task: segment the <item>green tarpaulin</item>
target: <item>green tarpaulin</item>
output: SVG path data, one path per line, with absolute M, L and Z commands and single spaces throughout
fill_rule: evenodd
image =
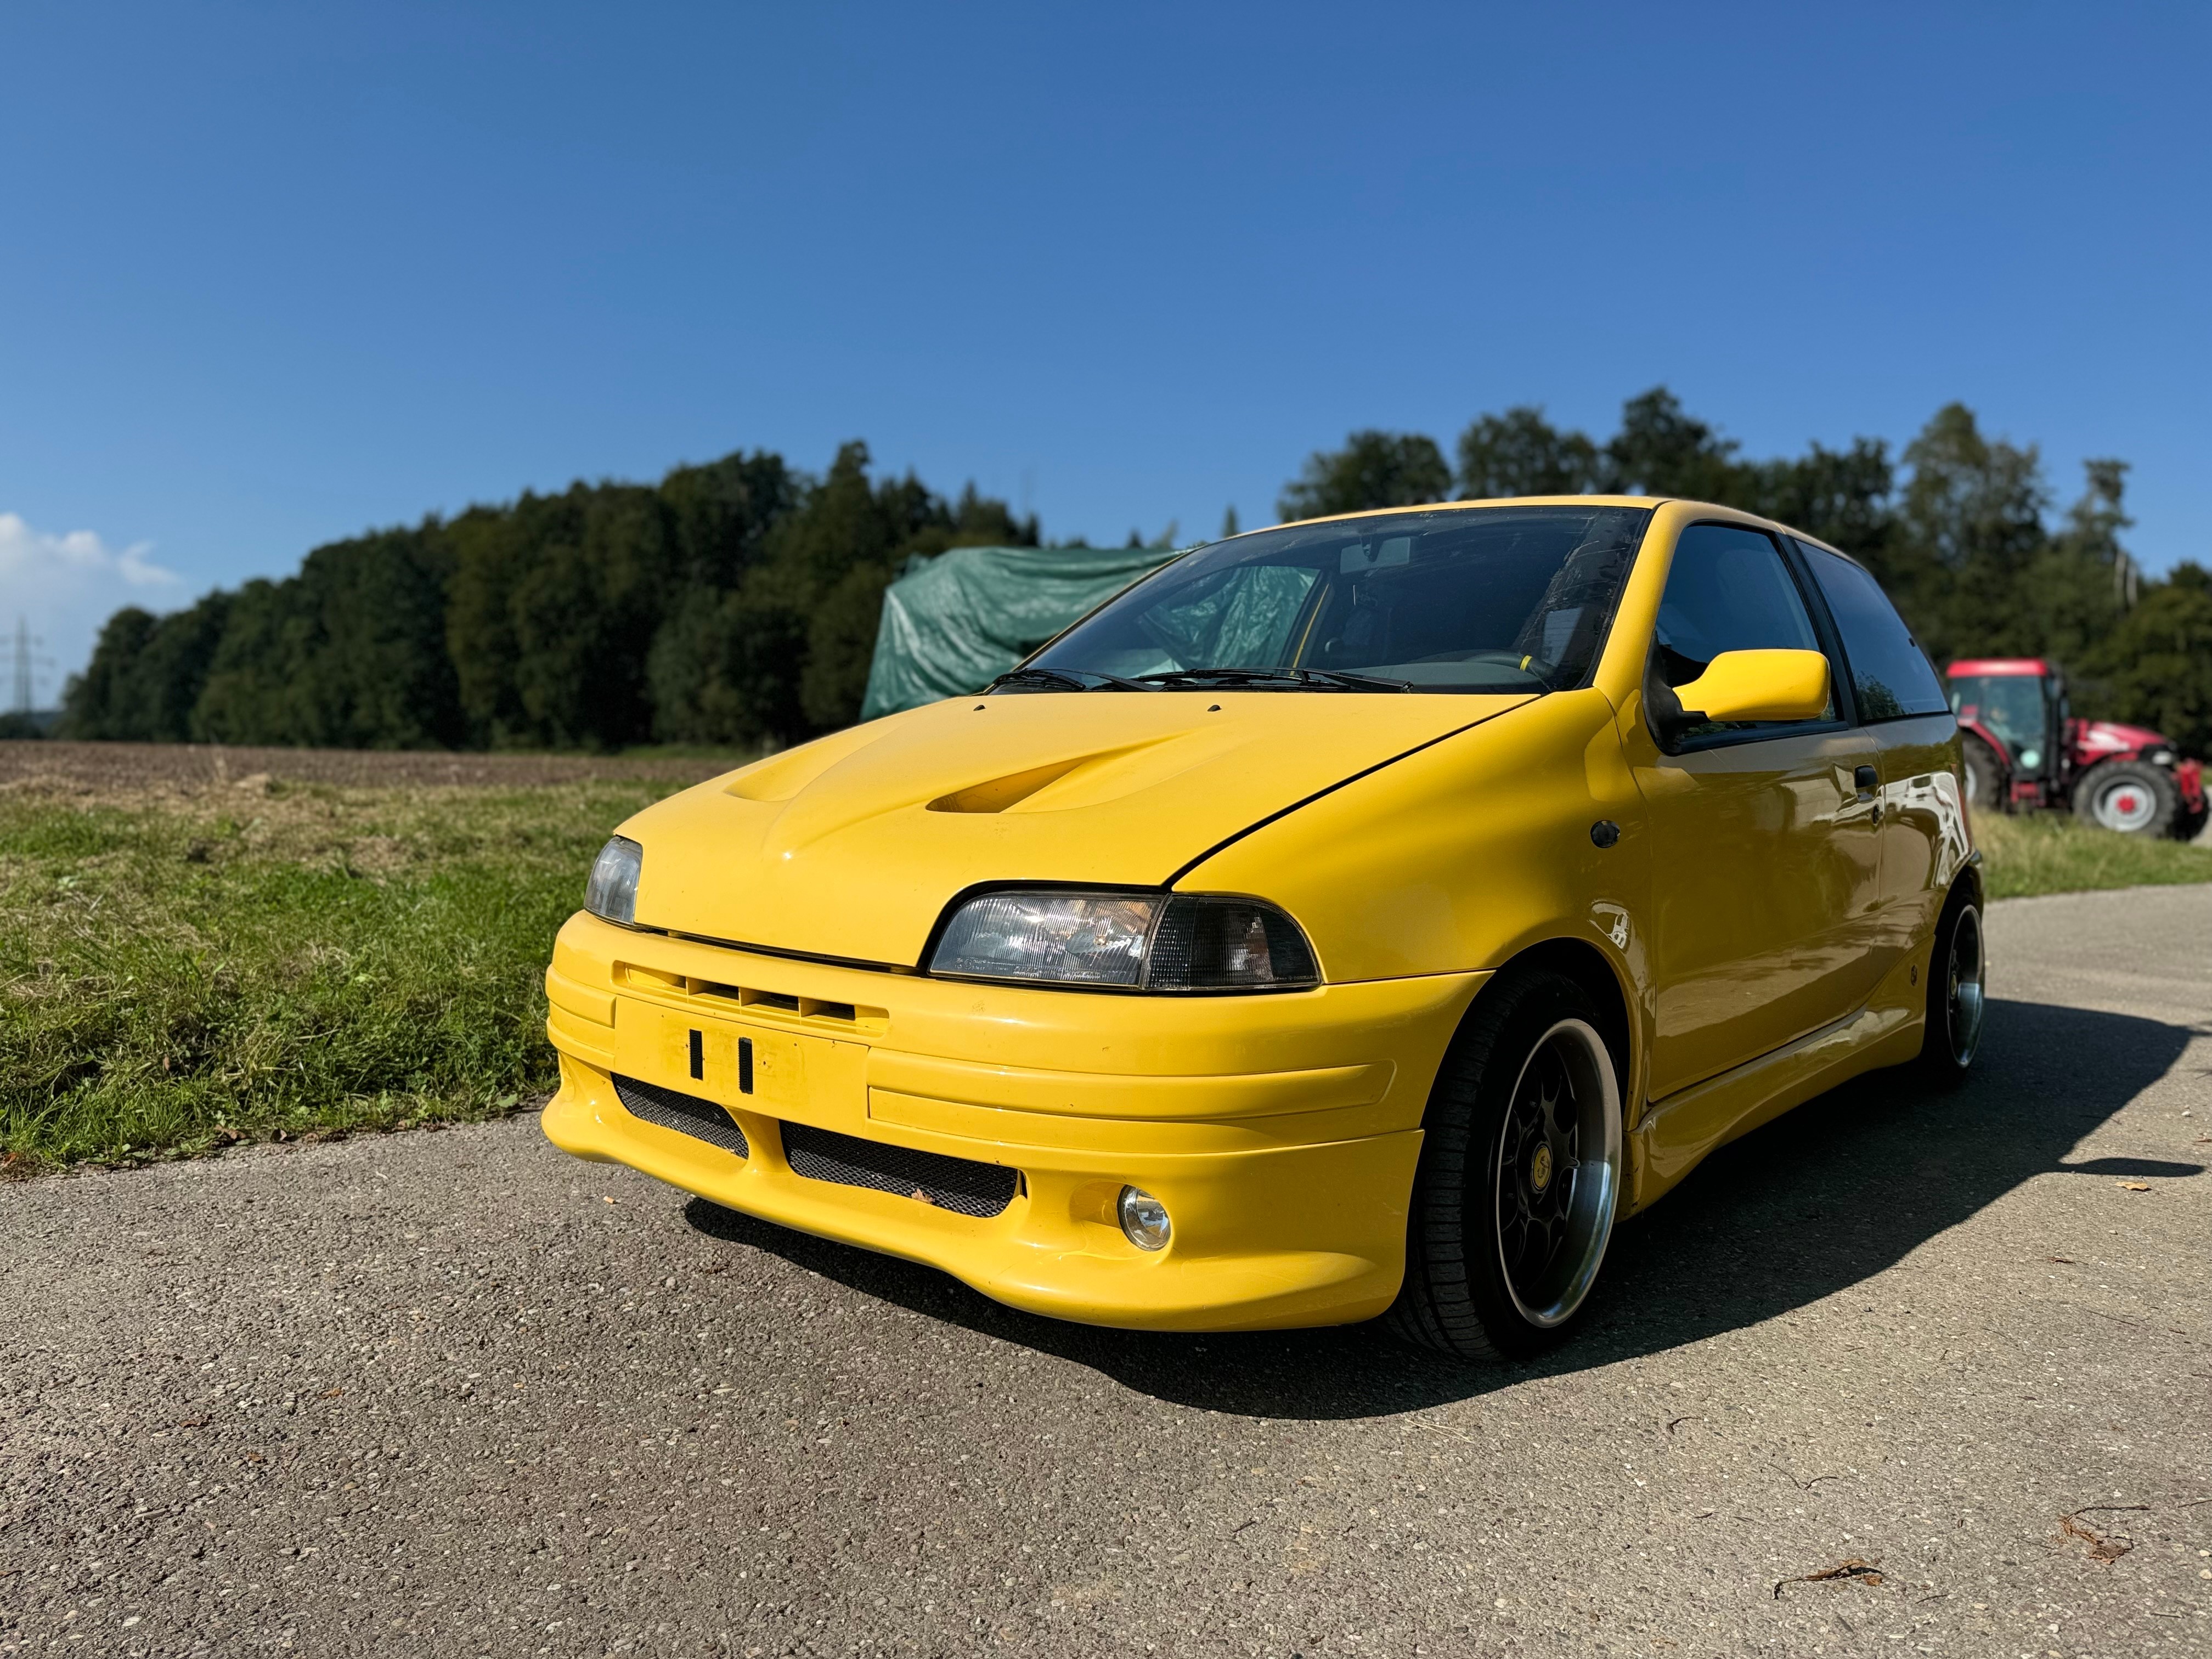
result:
M 863 720 L 978 690 L 1109 596 L 1176 556 L 1170 549 L 969 547 L 951 550 L 892 583 L 886 591 L 860 717 Z

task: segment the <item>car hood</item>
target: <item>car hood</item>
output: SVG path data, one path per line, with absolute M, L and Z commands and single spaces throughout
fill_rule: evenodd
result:
M 957 893 L 981 883 L 1023 881 L 1158 886 L 1224 840 L 1353 776 L 1531 700 L 1526 696 L 1326 693 L 1091 693 L 963 698 L 895 715 L 807 744 L 678 794 L 641 812 L 622 829 L 645 848 L 635 915 L 641 926 L 780 951 L 872 963 L 915 966 L 943 908 Z

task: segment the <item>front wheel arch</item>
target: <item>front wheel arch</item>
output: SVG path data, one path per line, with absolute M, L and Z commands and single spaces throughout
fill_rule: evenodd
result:
M 1638 1078 L 1637 1062 L 1641 1051 L 1637 1024 L 1632 1015 L 1631 994 L 1613 962 L 1595 946 L 1576 938 L 1554 938 L 1525 947 L 1497 970 L 1485 992 L 1512 973 L 1549 970 L 1577 982 L 1590 998 L 1599 1015 L 1596 1025 L 1613 1058 L 1626 1119 L 1634 1118 L 1632 1088 Z M 1482 1000 L 1479 994 L 1460 1021 L 1462 1030 Z

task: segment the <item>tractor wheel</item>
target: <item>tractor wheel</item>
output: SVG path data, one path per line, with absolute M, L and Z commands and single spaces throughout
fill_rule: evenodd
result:
M 2008 775 L 1996 750 L 1981 738 L 1968 732 L 1963 738 L 1964 787 L 1967 801 L 1972 811 L 1995 813 L 2003 811 L 2008 793 Z
M 2073 792 L 2075 813 L 2083 823 L 2123 833 L 2160 838 L 2172 834 L 2179 813 L 2179 793 L 2170 774 L 2148 762 L 2118 759 L 2103 762 L 2092 768 L 2075 785 Z

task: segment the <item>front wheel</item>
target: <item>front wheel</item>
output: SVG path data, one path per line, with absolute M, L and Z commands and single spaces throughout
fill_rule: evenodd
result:
M 1923 1071 L 1939 1085 L 1952 1086 L 1964 1080 L 1978 1052 L 1985 1010 L 1986 956 L 1980 908 L 1970 888 L 1963 885 L 1953 892 L 1937 922 L 1928 978 L 1926 1022 L 1920 1059 Z
M 2179 792 L 2172 776 L 2162 768 L 2142 760 L 2110 760 L 2091 768 L 2074 790 L 2076 815 L 2086 823 L 2118 832 L 2161 837 L 2172 833 L 2180 813 Z
M 1385 1321 L 1398 1336 L 1462 1358 L 1498 1360 L 1528 1358 L 1559 1340 L 1587 1299 L 1604 1258 L 1620 1199 L 1623 1167 L 1621 1093 L 1614 1060 L 1600 1030 L 1601 1017 L 1583 988 L 1562 975 L 1539 970 L 1507 975 L 1485 991 L 1446 1058 L 1424 1120 L 1425 1138 L 1412 1200 L 1405 1282 Z

